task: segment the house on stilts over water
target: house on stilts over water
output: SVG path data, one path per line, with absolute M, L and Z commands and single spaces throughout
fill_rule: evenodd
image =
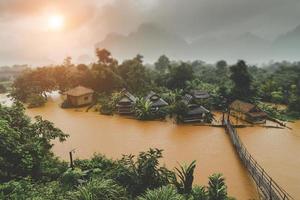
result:
M 186 104 L 187 108 L 187 112 L 181 117 L 183 117 L 183 121 L 184 123 L 201 122 L 209 123 L 211 122 L 213 118 L 212 114 L 209 110 L 204 107 L 200 105 L 196 104 L 194 100 L 195 100 L 193 96 L 189 94 L 185 94 L 182 101 Z
M 146 101 L 150 101 L 151 103 L 151 111 L 155 112 L 164 107 L 169 105 L 166 101 L 159 96 L 159 95 L 152 91 L 150 91 L 148 95 L 145 98 Z
M 121 97 L 117 104 L 117 111 L 119 114 L 128 115 L 133 114 L 134 112 L 134 106 L 137 100 L 135 96 L 134 96 L 129 92 L 125 89 L 124 88 L 121 92 Z
M 239 100 L 234 100 L 236 101 L 232 102 L 229 108 L 230 108 L 230 115 L 254 124 L 261 124 L 266 123 L 267 116 L 268 115 L 256 106 L 256 105 Z
M 63 93 L 67 96 L 66 99 L 67 104 L 71 106 L 72 107 L 78 107 L 88 105 L 92 103 L 93 102 L 93 98 L 94 90 L 82 86 L 78 86 L 76 87 L 71 89 Z

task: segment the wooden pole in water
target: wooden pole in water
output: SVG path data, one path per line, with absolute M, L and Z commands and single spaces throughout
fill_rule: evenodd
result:
M 69 152 L 70 160 L 70 166 L 73 171 L 74 168 L 73 160 L 72 151 Z
M 222 125 L 224 125 L 224 119 L 225 121 L 224 117 L 225 113 L 223 110 L 222 115 Z

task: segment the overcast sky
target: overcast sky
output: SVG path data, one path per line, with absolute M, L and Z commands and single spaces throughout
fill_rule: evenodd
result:
M 300 0 L 100 0 L 0 0 L 0 65 L 6 65 L 27 63 L 32 65 L 55 62 L 59 63 L 64 56 L 72 56 L 75 60 L 81 55 L 87 59 L 93 59 L 94 45 L 111 32 L 126 34 L 137 29 L 140 24 L 146 22 L 152 22 L 178 34 L 190 41 L 197 38 L 209 35 L 237 34 L 250 32 L 266 39 L 271 40 L 277 36 L 291 30 L 300 24 Z M 58 31 L 48 30 L 47 25 L 49 16 L 58 14 L 64 16 L 64 28 Z

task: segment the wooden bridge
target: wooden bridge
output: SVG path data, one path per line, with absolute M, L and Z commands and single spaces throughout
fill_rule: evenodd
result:
M 259 189 L 261 199 L 268 200 L 294 200 L 290 195 L 273 180 L 257 162 L 251 155 L 247 150 L 237 134 L 236 129 L 231 125 L 230 120 L 224 118 L 224 122 L 225 128 L 227 132 L 230 136 L 232 142 L 241 160 L 245 166 L 252 177 L 256 184 Z

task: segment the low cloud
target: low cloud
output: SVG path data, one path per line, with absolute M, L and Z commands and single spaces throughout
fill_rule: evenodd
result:
M 133 32 L 138 29 L 139 25 L 145 23 L 153 23 L 190 41 L 209 36 L 219 36 L 229 34 L 233 34 L 238 35 L 247 32 L 253 33 L 268 40 L 272 40 L 283 33 L 287 32 L 300 24 L 300 0 L 294 0 L 201 0 L 101 0 L 0 0 L 0 29 L 3 31 L 0 34 L 0 43 L 8 49 L 2 49 L 0 57 L 1 61 L 11 59 L 28 61 L 34 63 L 34 58 L 37 53 L 39 57 L 50 57 L 57 61 L 67 54 L 78 56 L 84 54 L 93 53 L 94 44 L 104 39 L 106 35 L 113 32 L 123 34 L 128 34 Z M 55 13 L 55 12 L 64 14 L 66 25 L 64 32 L 60 34 L 49 34 L 38 30 L 41 25 L 40 18 L 48 13 Z M 21 51 L 26 53 L 14 52 L 15 51 Z M 29 56 L 30 52 L 36 53 Z

